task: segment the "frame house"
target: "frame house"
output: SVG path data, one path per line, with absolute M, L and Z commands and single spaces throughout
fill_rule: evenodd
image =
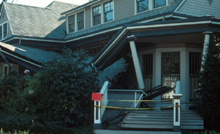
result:
M 92 0 L 80 6 L 55 1 L 44 8 L 7 3 L 3 3 L 1 10 L 0 27 L 0 50 L 2 71 L 4 76 L 8 73 L 9 67 L 21 73 L 27 68 L 33 73 L 39 71 L 44 61 L 49 61 L 58 56 L 61 49 L 65 46 L 71 48 L 72 50 L 83 49 L 87 50 L 90 56 L 91 67 L 100 70 L 100 92 L 103 94 L 101 102 L 94 102 L 95 105 L 99 105 L 128 108 L 151 107 L 157 109 L 145 111 L 126 110 L 122 121 L 117 121 L 119 127 L 125 129 L 150 129 L 173 130 L 179 132 L 183 129 L 203 129 L 203 121 L 201 117 L 191 110 L 192 101 L 195 97 L 196 93 L 195 91 L 198 87 L 197 74 L 201 69 L 201 65 L 206 54 L 209 43 L 213 35 L 219 36 L 220 28 L 219 8 L 220 4 L 220 0 L 110 0 Z M 101 129 L 102 122 L 110 116 L 115 115 L 118 110 L 102 107 L 100 108 L 94 107 L 94 129 Z M 135 100 L 150 99 L 154 100 L 152 103 L 148 102 L 143 103 L 135 102 L 111 101 L 111 99 L 120 100 Z M 174 99 L 175 107 L 171 110 L 161 110 L 165 107 L 173 106 L 172 99 Z M 103 133 L 101 130 L 96 133 Z

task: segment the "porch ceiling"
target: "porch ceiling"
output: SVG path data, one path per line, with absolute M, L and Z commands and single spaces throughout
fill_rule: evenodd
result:
M 141 42 L 139 43 L 149 42 L 153 44 L 175 44 L 180 43 L 195 44 L 202 45 L 204 41 L 204 34 L 202 33 L 189 33 L 191 34 L 186 34 L 170 35 L 162 35 L 158 36 L 142 37 L 138 38 L 135 42 Z

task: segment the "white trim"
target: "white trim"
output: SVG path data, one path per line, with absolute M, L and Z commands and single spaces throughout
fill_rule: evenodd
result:
M 174 15 L 172 17 L 180 19 L 189 19 L 187 17 L 183 17 Z
M 8 21 L 6 21 L 2 23 L 1 22 L 0 26 L 2 26 L 2 39 L 0 41 L 1 41 L 7 38 L 8 34 L 8 25 L 9 25 Z M 7 33 L 5 37 L 4 36 L 4 27 L 5 23 L 7 27 Z
M 183 0 L 180 4 L 174 11 L 175 12 L 181 7 L 186 0 Z
M 42 68 L 43 67 L 39 65 L 24 59 L 9 53 L 5 51 L 0 49 L 0 51 L 6 54 L 16 58 L 23 61 L 38 67 Z
M 127 30 L 137 30 L 142 29 L 153 28 L 168 27 L 181 26 L 185 25 L 189 25 L 204 24 L 212 24 L 216 22 L 208 21 L 200 21 L 198 22 L 186 22 L 180 23 L 164 24 L 158 24 L 143 26 L 133 26 L 125 28 L 124 29 L 117 37 L 105 50 L 98 58 L 98 59 L 94 61 L 94 64 L 96 64 L 101 58 L 114 44 L 119 38 L 121 38 L 120 36 L 124 35 Z M 220 23 L 217 22 L 217 24 L 220 24 Z

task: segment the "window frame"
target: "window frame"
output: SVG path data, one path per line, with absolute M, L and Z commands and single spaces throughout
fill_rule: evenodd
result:
M 93 26 L 95 26 L 101 24 L 102 24 L 102 5 L 101 4 L 94 7 L 92 7 L 92 22 Z M 99 8 L 100 6 L 100 11 L 101 9 L 100 14 L 96 15 L 94 15 L 94 11 L 93 13 L 94 8 Z M 100 23 L 96 24 L 94 23 L 95 19 L 93 19 L 97 17 L 100 16 Z
M 147 12 L 153 10 L 154 10 L 168 6 L 168 0 L 166 0 L 166 4 L 164 6 L 156 7 L 155 9 L 154 4 L 155 0 L 148 0 L 149 5 L 149 9 L 141 12 L 138 12 L 138 7 L 137 0 L 134 0 L 134 2 L 135 8 L 134 6 L 135 10 L 134 15 Z
M 0 41 L 1 41 L 7 38 L 8 36 L 8 21 L 4 22 L 1 24 L 0 25 L 2 31 L 1 32 L 1 36 Z M 6 36 L 5 33 L 4 28 L 6 27 L 4 27 L 5 23 L 7 28 L 6 29 Z
M 74 32 L 80 31 L 85 29 L 85 18 L 86 20 L 85 15 L 85 9 L 81 10 L 80 10 L 74 13 L 73 13 L 66 15 L 66 30 L 67 34 L 76 33 Z M 79 31 L 78 26 L 78 14 L 81 13 L 83 12 L 83 25 L 84 25 L 83 29 L 80 29 Z M 69 29 L 69 19 L 68 21 L 69 17 L 69 16 L 73 16 L 74 14 L 74 25 L 75 23 L 74 28 L 75 28 L 73 32 L 70 32 Z
M 97 26 L 103 24 L 116 20 L 114 18 L 115 15 L 114 14 L 115 10 L 114 12 L 114 0 L 104 0 L 100 2 L 96 4 L 95 3 L 92 7 L 91 5 L 91 11 L 90 9 L 91 13 L 91 27 Z M 113 3 L 112 6 L 113 4 L 112 11 L 113 9 L 112 14 L 112 18 L 114 19 L 107 21 L 105 21 L 105 15 L 104 6 L 107 2 L 108 3 L 111 2 Z M 101 5 L 101 23 L 96 25 L 94 25 L 93 12 L 93 8 L 98 6 Z
M 84 16 L 85 12 L 83 11 L 78 13 L 77 14 L 77 18 L 76 16 L 77 20 L 77 30 L 79 31 L 85 29 L 85 22 L 84 24 L 85 18 L 85 14 Z M 78 15 L 80 14 L 83 13 L 83 19 L 81 20 L 80 21 Z M 81 29 L 79 29 L 79 23 L 80 23 L 83 22 L 83 28 Z
M 114 9 L 114 5 L 113 1 L 107 1 L 109 2 L 105 2 L 103 5 L 103 7 L 104 13 L 103 11 L 104 15 L 104 19 L 103 17 L 105 23 L 113 20 L 113 15 L 114 17 L 113 13 Z M 109 3 L 113 3 L 112 4 L 112 9 L 106 12 L 105 9 L 106 11 L 105 6 L 107 4 Z M 109 13 L 112 12 L 112 19 L 110 20 L 106 20 L 106 16 L 108 12 Z M 110 5 L 111 5 L 111 4 L 110 4 Z

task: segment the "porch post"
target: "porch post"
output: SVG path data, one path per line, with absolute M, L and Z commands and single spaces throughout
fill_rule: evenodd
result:
M 212 34 L 212 32 L 211 31 L 208 31 L 204 32 L 205 36 L 204 41 L 203 51 L 202 58 L 201 67 L 201 71 L 203 71 L 203 69 L 202 65 L 204 65 L 205 61 L 205 56 L 207 55 L 208 51 L 209 44 L 210 40 L 210 34 Z
M 133 62 L 136 74 L 138 84 L 138 88 L 140 89 L 144 89 L 144 83 L 142 74 L 140 65 L 138 56 L 134 40 L 136 40 L 136 37 L 133 35 L 127 37 L 129 40 L 131 52 L 132 54 Z
M 181 93 L 180 95 L 180 81 L 177 81 L 176 86 L 176 94 L 173 94 L 174 99 L 173 102 L 173 107 L 174 105 L 173 110 L 173 131 L 175 132 L 179 132 L 181 131 L 180 124 L 180 99 L 182 95 Z

